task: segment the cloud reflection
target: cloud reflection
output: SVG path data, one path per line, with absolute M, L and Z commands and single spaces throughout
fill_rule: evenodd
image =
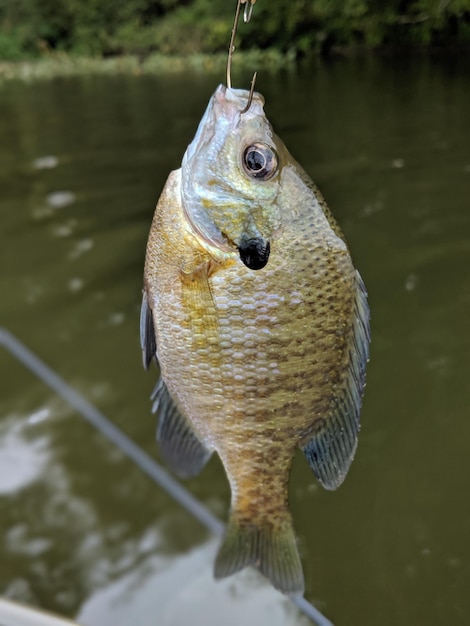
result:
M 277 592 L 255 570 L 245 570 L 228 579 L 216 582 L 213 578 L 212 567 L 217 541 L 211 540 L 186 554 L 169 557 L 154 555 L 104 588 L 95 592 L 84 605 L 76 620 L 84 626 L 148 626 L 152 624 L 160 626 L 179 626 L 183 624 L 203 624 L 207 626 L 239 626 L 243 624 L 255 624 L 259 626 L 305 626 L 310 623 L 305 616 L 301 615 L 288 599 Z

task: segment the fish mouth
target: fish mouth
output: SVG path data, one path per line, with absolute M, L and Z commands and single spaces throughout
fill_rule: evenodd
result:
M 248 239 L 244 239 L 238 247 L 238 249 L 241 261 L 250 269 L 257 270 L 264 268 L 268 261 L 270 253 L 270 243 L 261 238 L 252 238 Z

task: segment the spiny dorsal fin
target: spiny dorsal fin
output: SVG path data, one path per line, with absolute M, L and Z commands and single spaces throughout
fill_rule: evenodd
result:
M 365 369 L 369 354 L 370 333 L 369 322 L 369 308 L 367 302 L 367 295 L 361 276 L 356 271 L 357 288 L 355 304 L 355 315 L 352 340 L 349 349 L 349 369 L 343 389 L 336 399 L 329 415 L 317 420 L 315 433 L 312 438 L 302 449 L 316 477 L 325 488 L 332 490 L 337 488 L 344 480 L 354 456 L 357 445 L 357 435 L 360 427 L 359 420 L 363 391 L 365 383 Z
M 148 303 L 148 297 L 144 289 L 143 294 L 140 321 L 140 339 L 143 357 L 143 364 L 145 369 L 147 370 L 153 358 L 156 358 L 156 340 L 152 312 Z
M 254 525 L 240 525 L 234 517 L 230 517 L 224 538 L 215 561 L 214 576 L 218 578 L 228 577 L 249 565 L 253 565 L 258 568 L 261 573 L 269 579 L 275 588 L 288 595 L 303 595 L 304 589 L 304 581 L 302 567 L 290 516 L 287 511 L 283 523 L 271 524 L 264 527 L 258 527 Z
M 165 384 L 160 377 L 152 395 L 153 405 L 152 409 L 154 413 L 158 411 L 157 439 L 163 456 L 170 467 L 179 476 L 185 478 L 192 477 L 198 474 L 210 458 L 212 451 L 202 443 L 186 419 L 182 414 L 171 397 Z

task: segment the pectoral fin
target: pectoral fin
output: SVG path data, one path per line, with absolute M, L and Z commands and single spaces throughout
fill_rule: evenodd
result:
M 333 403 L 330 413 L 323 418 L 318 419 L 314 424 L 315 432 L 312 438 L 302 449 L 312 470 L 317 478 L 324 487 L 331 490 L 336 489 L 344 480 L 354 456 L 357 445 L 357 435 L 360 427 L 359 420 L 363 391 L 365 383 L 365 369 L 369 354 L 370 333 L 369 324 L 369 310 L 365 288 L 360 276 L 357 272 L 357 290 L 355 304 L 355 316 L 352 337 L 349 348 L 349 367 L 342 388 Z
M 140 339 L 142 351 L 144 368 L 147 370 L 153 358 L 156 358 L 156 339 L 154 326 L 152 312 L 148 303 L 148 298 L 144 289 L 142 301 L 140 321 Z
M 182 266 L 180 277 L 183 287 L 182 294 L 183 298 L 182 302 L 192 328 L 193 343 L 194 349 L 204 347 L 207 337 L 218 332 L 218 321 L 209 279 L 216 265 L 205 255 L 200 254 L 191 256 L 191 260 Z
M 170 395 L 164 382 L 160 377 L 152 395 L 153 404 L 152 411 L 159 413 L 157 436 L 161 452 L 167 463 L 176 474 L 184 478 L 192 477 L 198 474 L 210 458 L 212 452 L 198 437 L 187 420 L 181 413 L 176 404 Z

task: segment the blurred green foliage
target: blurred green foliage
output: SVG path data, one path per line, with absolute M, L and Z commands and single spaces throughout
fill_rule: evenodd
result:
M 14 60 L 59 52 L 84 56 L 106 56 L 131 53 L 145 55 L 155 51 L 170 55 L 219 52 L 227 49 L 236 0 L 0 0 L 0 59 Z M 470 0 L 258 0 L 251 23 L 239 27 L 238 44 L 241 48 L 274 48 L 282 52 L 305 54 L 312 52 L 326 52 L 332 48 L 393 45 L 470 45 Z

